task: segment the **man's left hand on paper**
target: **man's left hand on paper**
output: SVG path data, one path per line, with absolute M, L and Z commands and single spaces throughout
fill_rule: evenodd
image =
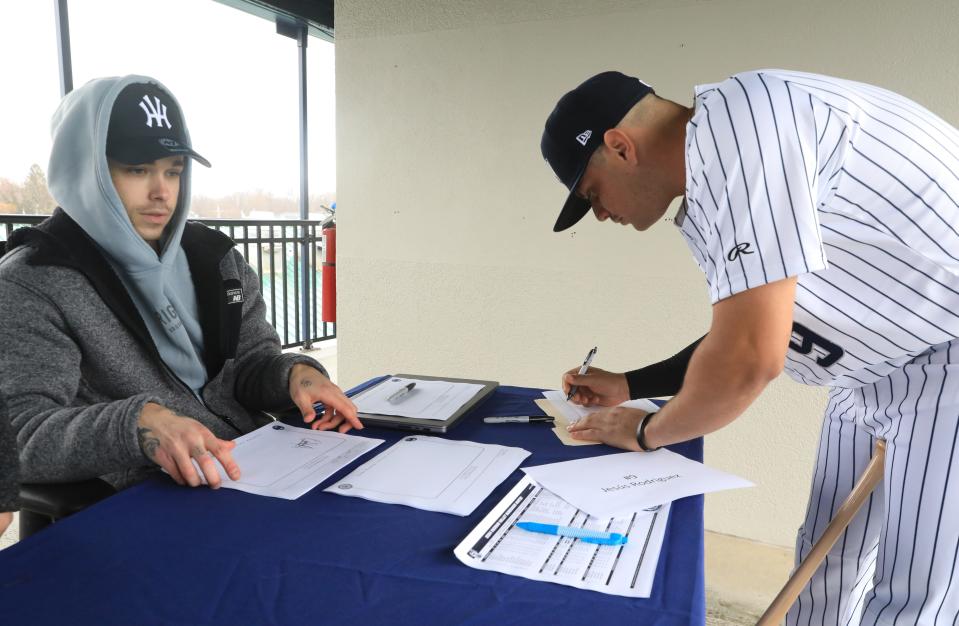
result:
M 647 412 L 639 409 L 619 407 L 613 407 L 592 413 L 569 426 L 568 430 L 573 438 L 579 440 L 598 441 L 615 447 L 633 451 L 640 451 L 636 438 L 638 425 Z
M 342 390 L 316 369 L 308 365 L 297 363 L 292 368 L 289 381 L 289 389 L 291 398 L 301 412 L 306 423 L 310 424 L 313 430 L 328 430 L 336 428 L 342 434 L 353 428 L 362 429 L 363 425 L 358 418 L 356 406 L 342 391 Z M 318 402 L 323 403 L 325 409 L 319 420 L 313 405 Z

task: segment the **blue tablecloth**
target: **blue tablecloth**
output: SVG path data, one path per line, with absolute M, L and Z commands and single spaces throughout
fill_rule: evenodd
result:
M 0 622 L 7 624 L 293 625 L 310 624 L 532 624 L 584 626 L 590 624 L 703 624 L 705 617 L 703 557 L 703 497 L 679 499 L 672 508 L 651 599 L 629 599 L 467 568 L 456 560 L 452 550 L 522 475 L 518 470 L 466 518 L 322 493 L 321 489 L 371 457 L 369 453 L 296 501 L 256 496 L 228 489 L 182 488 L 163 476 L 133 487 L 0 552 Z M 532 452 L 525 465 L 535 465 L 614 452 L 606 446 L 563 447 L 545 424 L 486 425 L 481 416 L 540 413 L 532 401 L 542 395 L 533 389 L 504 386 L 448 434 L 449 438 L 520 446 Z M 361 434 L 387 439 L 372 455 L 395 442 L 403 432 L 368 428 Z M 702 458 L 702 439 L 672 447 L 677 452 L 698 461 Z

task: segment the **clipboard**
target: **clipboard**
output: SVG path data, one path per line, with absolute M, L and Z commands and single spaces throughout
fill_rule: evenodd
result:
M 409 417 L 359 412 L 358 417 L 365 426 L 437 433 L 445 433 L 459 422 L 477 406 L 489 397 L 500 384 L 496 381 L 491 381 L 407 374 L 392 374 L 381 381 L 360 392 L 357 397 L 394 377 L 406 378 L 416 380 L 477 384 L 483 386 L 473 397 L 460 407 L 447 420 L 421 419 Z

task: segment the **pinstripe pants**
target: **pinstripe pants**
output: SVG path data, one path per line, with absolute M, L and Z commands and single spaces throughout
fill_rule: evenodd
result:
M 808 626 L 824 624 L 957 624 L 959 617 L 959 575 L 955 575 L 959 545 L 959 456 L 956 452 L 959 433 L 959 339 L 933 347 L 883 379 L 856 389 L 832 388 L 824 418 L 808 510 L 797 537 L 797 563 L 810 551 L 870 460 L 876 437 L 887 440 L 884 479 L 835 545 L 791 609 L 785 622 L 791 626 Z

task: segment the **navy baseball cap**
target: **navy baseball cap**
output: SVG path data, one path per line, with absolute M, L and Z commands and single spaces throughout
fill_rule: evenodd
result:
M 188 139 L 182 113 L 171 95 L 154 83 L 133 83 L 121 90 L 114 103 L 111 113 L 106 146 L 106 156 L 122 163 L 131 165 L 148 163 L 171 156 L 188 156 L 209 168 L 211 163 L 193 150 Z
M 560 232 L 574 225 L 588 213 L 591 207 L 588 201 L 576 195 L 575 191 L 593 153 L 603 142 L 604 133 L 618 124 L 638 101 L 654 90 L 638 79 L 615 71 L 607 71 L 591 77 L 561 98 L 546 121 L 541 141 L 541 153 L 561 182 L 569 189 L 570 193 L 553 228 L 553 232 Z

